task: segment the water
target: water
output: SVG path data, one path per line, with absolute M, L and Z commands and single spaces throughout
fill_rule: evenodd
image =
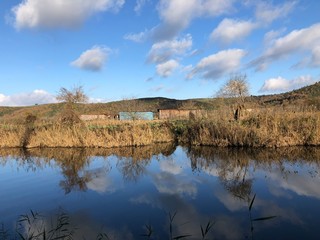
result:
M 48 231 L 56 226 L 56 217 L 64 213 L 68 220 L 68 230 L 74 230 L 74 239 L 96 239 L 99 233 L 104 233 L 111 239 L 171 239 L 188 235 L 185 239 L 202 239 L 201 225 L 204 231 L 207 224 L 212 225 L 205 239 L 318 239 L 318 228 L 320 224 L 320 148 L 248 149 L 238 149 L 203 147 L 190 148 L 168 145 L 157 145 L 152 147 L 105 149 L 32 149 L 26 152 L 20 149 L 0 150 L 0 221 L 3 225 L 0 231 L 7 230 L 7 236 L 2 239 L 18 239 L 17 231 L 26 235 L 27 225 L 20 226 L 21 214 L 32 218 L 32 214 L 39 213 L 38 222 L 32 225 L 30 232 L 43 227 Z M 148 234 L 148 227 L 153 230 L 150 238 L 142 235 Z

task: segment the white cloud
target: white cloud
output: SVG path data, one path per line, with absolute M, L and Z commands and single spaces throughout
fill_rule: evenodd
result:
M 153 176 L 154 177 L 154 181 L 153 181 L 155 186 L 160 193 L 163 193 L 173 195 L 184 195 L 189 196 L 193 198 L 197 195 L 197 188 L 196 184 L 192 179 L 179 175 L 177 176 L 170 173 L 164 172 L 160 173 Z
M 124 4 L 125 0 L 75 0 L 71 1 L 53 0 L 24 0 L 19 5 L 15 6 L 12 10 L 15 19 L 14 24 L 17 29 L 28 28 L 71 28 L 78 27 L 89 17 L 95 13 L 109 10 L 118 11 Z
M 242 39 L 251 33 L 251 31 L 255 29 L 258 25 L 250 21 L 244 21 L 225 18 L 211 34 L 210 38 L 213 40 L 217 40 L 223 43 L 230 43 L 236 40 Z
M 72 62 L 71 63 L 72 66 L 91 71 L 98 71 L 102 70 L 103 67 L 111 50 L 109 48 L 100 46 L 95 46 L 88 50 L 87 50 L 81 54 L 79 58 Z
M 288 91 L 292 90 L 308 85 L 312 84 L 316 82 L 311 76 L 307 75 L 308 76 L 301 76 L 297 78 L 292 80 L 288 80 L 280 76 L 276 78 L 271 78 L 265 81 L 261 89 L 260 88 L 260 92 L 273 92 Z
M 187 77 L 189 79 L 193 78 L 195 75 L 199 75 L 205 79 L 209 79 L 213 80 L 218 78 L 225 74 L 235 71 L 239 68 L 241 63 L 241 59 L 246 55 L 245 51 L 241 49 L 231 49 L 227 50 L 224 50 L 217 53 L 204 58 L 194 67 Z
M 43 90 L 34 90 L 33 92 L 16 94 L 9 96 L 3 95 L 5 94 L 0 94 L 0 106 L 28 106 L 38 104 L 56 103 L 57 101 L 54 95 L 51 94 Z
M 146 3 L 150 1 L 151 0 L 137 0 L 136 3 L 135 8 L 134 6 L 134 10 L 137 14 L 141 14 L 140 13 L 142 9 L 145 5 Z
M 182 167 L 177 164 L 177 162 L 172 160 L 173 159 L 169 159 L 165 161 L 161 161 L 160 164 L 160 169 L 164 172 L 171 173 L 169 174 L 176 175 L 181 174 L 183 170 Z
M 270 2 L 264 1 L 259 1 L 256 5 L 256 10 L 255 15 L 257 20 L 262 23 L 266 24 L 270 23 L 279 18 L 282 18 L 287 16 L 294 8 L 297 3 L 296 1 L 289 1 L 281 5 L 273 6 Z
M 203 1 L 195 0 L 161 0 L 158 5 L 158 9 L 161 20 L 163 21 L 162 24 L 155 28 L 153 32 L 155 40 L 159 40 L 170 39 L 174 37 L 188 26 L 193 19 L 197 17 L 208 16 L 217 16 L 231 11 L 234 0 L 201 0 Z
M 169 61 L 159 64 L 156 67 L 157 74 L 162 77 L 169 77 L 173 72 L 179 65 L 179 63 L 175 60 L 169 60 Z
M 124 37 L 125 40 L 128 40 L 139 43 L 143 42 L 147 39 L 149 34 L 147 30 L 139 33 L 134 33 L 126 34 Z
M 318 23 L 306 28 L 298 30 L 295 30 L 283 37 L 276 39 L 272 45 L 264 52 L 262 56 L 252 62 L 252 66 L 255 66 L 257 70 L 263 70 L 271 62 L 275 60 L 281 59 L 293 54 L 298 53 L 305 53 L 312 56 L 307 61 L 309 66 L 320 66 L 320 64 L 317 62 L 319 54 L 317 49 L 319 48 L 320 42 L 320 23 Z
M 148 54 L 147 61 L 151 63 L 162 63 L 167 61 L 173 57 L 173 56 L 182 55 L 186 53 L 192 46 L 192 39 L 191 35 L 186 35 L 184 38 L 171 40 L 172 41 L 164 41 L 153 44 L 151 49 Z
M 305 164 L 305 165 L 299 167 L 299 174 L 295 174 L 293 170 L 296 170 L 295 166 L 287 166 L 288 170 L 285 179 L 283 177 L 283 173 L 280 173 L 278 169 L 276 169 L 269 174 L 270 179 L 275 183 L 271 182 L 272 186 L 276 186 L 283 189 L 291 191 L 301 196 L 306 196 L 315 198 L 320 199 L 320 191 L 319 186 L 320 182 L 319 177 L 311 178 L 311 172 L 318 172 L 319 168 L 317 164 L 313 163 L 309 165 Z
M 89 182 L 85 183 L 88 188 L 89 189 L 99 193 L 112 192 L 116 191 L 117 188 L 120 188 L 107 174 L 111 169 L 108 165 L 108 168 L 101 168 L 93 170 L 88 172 L 89 173 L 91 178 Z
M 320 45 L 316 46 L 312 51 L 312 57 L 310 63 L 311 66 L 316 67 L 320 67 Z
M 276 40 L 285 30 L 286 29 L 282 29 L 277 31 L 273 30 L 272 30 L 266 33 L 264 37 L 264 44 L 265 46 L 269 46 L 273 45 Z

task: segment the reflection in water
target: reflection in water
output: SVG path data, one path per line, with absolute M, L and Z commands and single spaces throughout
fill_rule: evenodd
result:
M 188 239 L 201 239 L 202 235 L 200 224 L 203 228 L 210 223 L 215 223 L 206 236 L 209 240 L 213 238 L 228 239 L 245 239 L 254 237 L 258 239 L 283 238 L 290 236 L 295 239 L 306 238 L 314 238 L 317 234 L 320 193 L 320 148 L 246 149 L 200 147 L 184 148 L 165 144 L 135 148 L 95 149 L 0 149 L 0 191 L 6 193 L 0 200 L 0 222 L 12 222 L 20 214 L 26 213 L 31 209 L 45 212 L 49 216 L 55 213 L 55 209 L 63 207 L 78 230 L 75 239 L 96 237 L 98 233 L 106 233 L 110 239 L 138 239 L 148 229 L 154 229 L 152 239 L 170 239 L 170 236 L 180 236 L 189 235 Z M 261 221 L 254 221 L 257 217 Z
M 4 165 L 14 157 L 18 166 L 28 171 L 33 171 L 40 170 L 49 165 L 53 159 L 61 170 L 65 179 L 61 181 L 59 185 L 65 191 L 66 195 L 72 191 L 86 191 L 88 188 L 88 183 L 96 179 L 103 174 L 107 174 L 111 169 L 110 165 L 106 166 L 102 169 L 94 171 L 89 171 L 85 169 L 90 165 L 90 163 L 93 156 L 102 156 L 105 158 L 114 155 L 118 157 L 118 162 L 117 166 L 122 174 L 124 179 L 128 181 L 136 181 L 145 173 L 145 167 L 151 160 L 152 156 L 160 154 L 167 156 L 173 153 L 176 148 L 176 146 L 172 144 L 160 144 L 151 146 L 134 148 L 130 147 L 123 148 L 105 149 L 73 148 L 65 148 L 61 149 L 49 148 L 32 149 L 28 150 L 24 149 L 0 149 L 0 164 Z

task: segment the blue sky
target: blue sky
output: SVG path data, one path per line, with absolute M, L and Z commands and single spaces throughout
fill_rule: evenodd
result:
M 63 0 L 0 0 L 0 106 L 14 106 L 40 104 L 56 102 L 55 96 L 61 87 L 71 88 L 82 84 L 91 102 L 105 102 L 131 98 L 153 97 L 157 96 L 180 99 L 212 97 L 231 76 L 238 73 L 246 74 L 252 95 L 269 94 L 287 91 L 320 81 L 320 3 L 316 0 L 276 1 L 240 0 Z

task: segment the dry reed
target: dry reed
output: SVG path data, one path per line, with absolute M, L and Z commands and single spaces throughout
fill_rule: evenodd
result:
M 44 147 L 83 147 L 106 148 L 128 146 L 138 146 L 151 145 L 157 143 L 177 142 L 181 144 L 219 146 L 256 147 L 269 147 L 292 146 L 302 145 L 305 146 L 316 146 L 320 145 L 320 112 L 304 112 L 284 111 L 273 109 L 261 109 L 258 111 L 246 113 L 240 121 L 233 121 L 230 117 L 230 110 L 223 112 L 220 110 L 205 119 L 198 120 L 162 121 L 158 120 L 152 121 L 130 121 L 100 120 L 76 123 L 67 125 L 58 122 L 54 123 L 37 119 L 32 124 L 24 122 L 13 124 L 4 123 L 0 124 L 0 147 L 23 147 L 27 148 Z

